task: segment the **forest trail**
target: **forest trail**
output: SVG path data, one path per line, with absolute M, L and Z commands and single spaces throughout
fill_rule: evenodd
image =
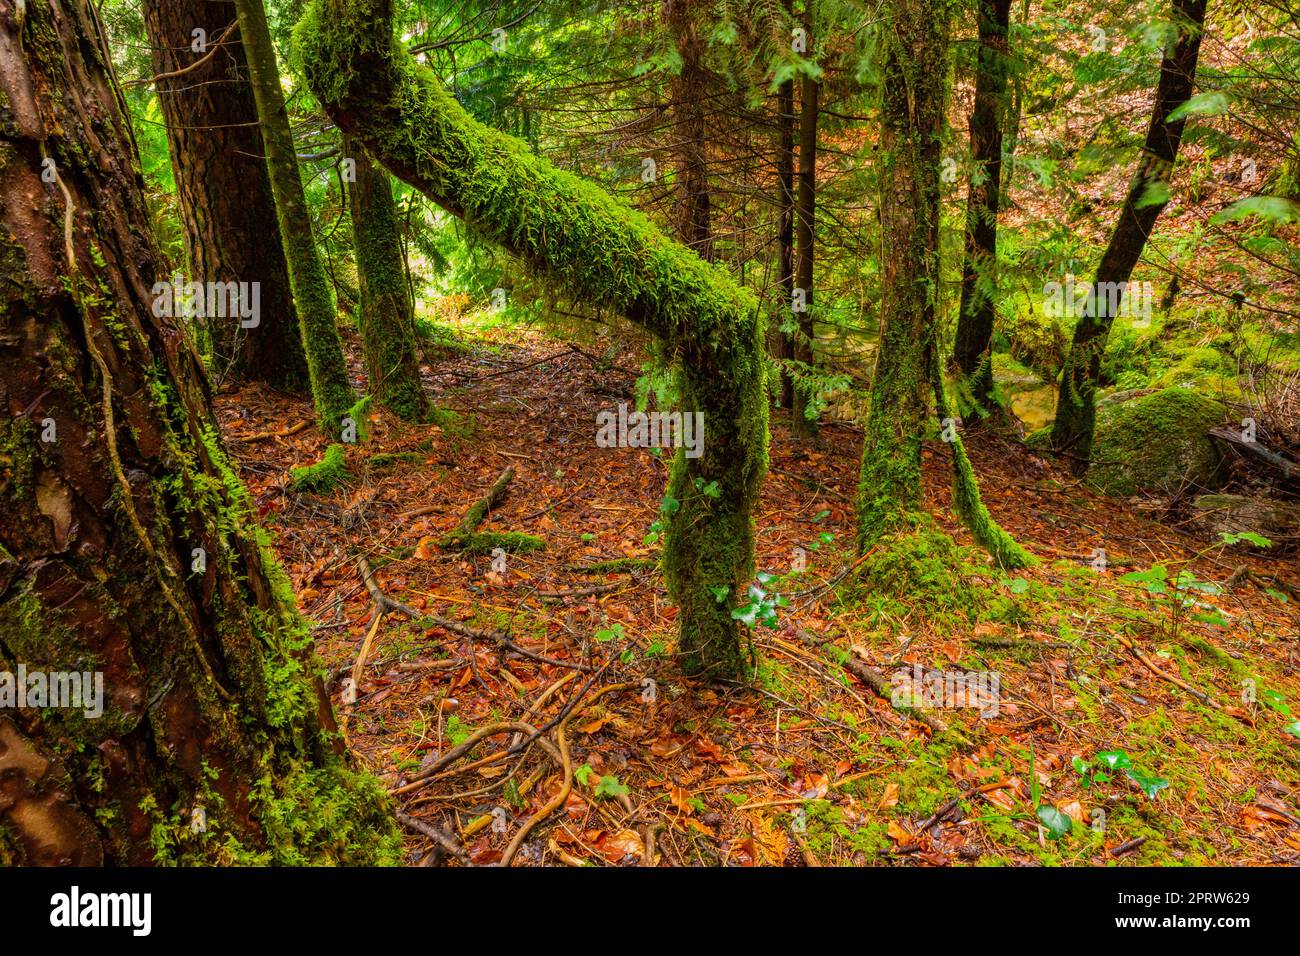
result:
M 553 339 L 515 329 L 477 332 L 467 345 L 438 350 L 422 372 L 444 417 L 441 425 L 411 426 L 374 414 L 367 442 L 347 451 L 350 482 L 323 495 L 292 491 L 287 466 L 319 462 L 329 443 L 311 426 L 312 405 L 253 387 L 217 397 L 221 426 L 309 618 L 347 736 L 363 763 L 399 794 L 413 862 L 428 858 L 430 824 L 443 844 L 476 864 L 499 862 L 515 834 L 554 800 L 565 810 L 542 819 L 520 848 L 517 863 L 925 864 L 1184 862 L 1239 864 L 1300 862 L 1296 797 L 1282 785 L 1296 770 L 1295 714 L 1299 576 L 1292 562 L 1230 550 L 1098 495 L 1013 441 L 967 437 L 991 514 L 1042 561 L 1041 567 L 1007 575 L 970 550 L 959 583 L 926 582 L 922 563 L 853 558 L 853 507 L 861 430 L 828 423 L 819 448 L 793 440 L 780 413 L 773 419 L 771 465 L 757 512 L 758 570 L 777 576 L 767 589 L 790 596 L 774 627 L 752 632 L 760 670 L 752 687 L 691 684 L 668 655 L 675 623 L 648 537 L 663 495 L 668 466 L 645 450 L 596 448 L 594 411 L 633 402 L 634 371 Z M 860 680 L 865 662 L 887 681 L 901 667 L 998 674 L 1001 700 L 994 715 L 972 708 L 906 715 Z M 494 558 L 446 550 L 438 545 L 508 466 L 515 476 L 481 531 L 522 532 L 544 538 L 547 549 Z M 506 721 L 562 726 L 569 756 L 530 746 L 502 755 L 516 737 L 494 734 L 469 756 L 449 756 L 429 779 L 410 780 L 473 733 Z M 1185 565 L 1200 581 L 1239 582 L 1185 614 L 1124 574 Z M 949 510 L 947 447 L 935 437 L 925 448 L 926 505 L 940 527 L 966 546 L 971 540 Z M 376 606 L 358 567 L 364 556 L 384 594 L 418 613 L 468 625 L 462 634 L 391 609 L 374 628 Z M 1044 839 L 1071 819 L 1091 828 L 1081 840 Z M 344 333 L 354 382 L 363 376 L 354 333 Z M 354 705 L 344 684 L 368 642 Z M 552 663 L 507 653 L 491 632 Z M 582 566 L 620 560 L 619 570 L 585 574 Z M 1257 700 L 1242 702 L 1247 680 Z

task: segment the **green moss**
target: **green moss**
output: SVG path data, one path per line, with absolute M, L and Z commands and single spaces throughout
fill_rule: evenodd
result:
M 705 413 L 705 451 L 699 458 L 676 457 L 668 493 L 682 505 L 669 519 L 663 565 L 671 593 L 680 606 L 679 639 L 687 667 L 731 678 L 745 673 L 739 625 L 730 615 L 735 595 L 742 593 L 754 571 L 752 508 L 767 461 L 767 402 L 763 390 L 765 358 L 762 319 L 757 300 L 724 272 L 667 236 L 644 215 L 617 201 L 595 185 L 532 155 L 525 144 L 474 121 L 444 89 L 438 78 L 394 43 L 391 0 L 315 0 L 294 32 L 301 71 L 331 116 L 394 173 L 464 219 L 481 235 L 519 256 L 527 266 L 563 290 L 623 314 L 659 337 L 682 371 L 682 410 Z M 727 589 L 733 600 L 718 603 L 712 588 Z M 700 485 L 720 490 L 716 497 L 695 494 Z
M 528 534 L 509 532 L 476 532 L 450 539 L 445 545 L 470 553 L 489 554 L 498 548 L 509 553 L 524 553 L 545 550 L 547 546 L 545 540 Z
M 1224 422 L 1227 410 L 1219 402 L 1188 389 L 1172 388 L 1116 405 L 1101 405 L 1088 481 L 1104 493 L 1118 496 L 1146 492 L 1175 490 L 1190 482 L 1207 489 L 1218 484 L 1224 457 L 1205 431 Z
M 345 460 L 345 445 L 336 443 L 330 445 L 321 461 L 311 465 L 291 469 L 290 488 L 297 492 L 325 493 L 350 479 Z

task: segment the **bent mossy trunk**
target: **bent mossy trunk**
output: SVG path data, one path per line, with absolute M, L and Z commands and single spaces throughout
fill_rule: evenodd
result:
M 415 326 L 398 229 L 398 221 L 388 174 L 371 161 L 360 142 L 345 136 L 344 155 L 355 162 L 355 178 L 348 193 L 359 285 L 357 317 L 368 379 L 368 389 L 375 402 L 409 423 L 428 421 L 433 411 L 420 379 Z
M 325 268 L 315 241 L 281 85 L 280 74 L 262 0 L 235 0 L 242 43 L 245 51 L 266 152 L 266 162 L 273 190 L 287 264 L 309 369 L 312 391 L 320 427 L 331 436 L 338 437 L 343 418 L 356 399 L 350 386 L 338 328 L 336 305 Z
M 672 596 L 679 605 L 679 648 L 688 669 L 720 677 L 737 677 L 746 671 L 740 625 L 730 614 L 754 573 L 753 504 L 767 463 L 767 405 L 764 393 L 763 327 L 756 299 L 722 271 L 668 237 L 645 216 L 617 201 L 599 188 L 534 156 L 523 143 L 474 121 L 443 88 L 435 75 L 404 52 L 394 41 L 391 0 L 316 0 L 295 30 L 301 70 L 332 119 L 389 170 L 574 295 L 613 309 L 657 335 L 681 369 L 683 410 L 704 413 L 704 453 L 692 459 L 677 451 L 668 493 L 681 504 L 669 516 L 663 565 Z
M 13 4 L 0 4 L 0 97 L 9 118 L 0 125 L 0 399 L 8 414 L 0 423 L 0 671 L 99 675 L 101 693 L 60 706 L 5 707 L 0 720 L 0 864 L 302 863 L 395 861 L 400 848 L 385 796 L 372 778 L 354 773 L 335 749 L 339 739 L 304 622 L 218 435 L 201 362 L 183 329 L 153 314 L 152 284 L 163 277 L 122 99 L 105 67 L 109 59 L 88 0 L 45 0 L 15 18 Z

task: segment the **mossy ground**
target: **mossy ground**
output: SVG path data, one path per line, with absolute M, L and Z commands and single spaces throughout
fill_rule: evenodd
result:
M 555 847 L 589 862 L 617 862 L 611 798 L 596 795 L 597 780 L 609 774 L 661 820 L 660 851 L 682 864 L 800 863 L 799 837 L 820 863 L 871 865 L 1126 865 L 1237 864 L 1296 859 L 1292 828 L 1268 817 L 1270 803 L 1297 812 L 1286 792 L 1300 784 L 1297 744 L 1275 704 L 1300 706 L 1300 686 L 1287 664 L 1300 624 L 1296 608 L 1252 587 L 1207 599 L 1225 612 L 1226 627 L 1184 615 L 1175 630 L 1169 604 L 1122 576 L 1159 561 L 1175 568 L 1211 543 L 1146 520 L 992 436 L 971 437 L 968 448 L 990 512 L 1041 561 L 1033 569 L 1005 571 L 978 548 L 950 511 L 951 448 L 934 436 L 922 447 L 923 519 L 889 537 L 831 592 L 821 585 L 851 566 L 857 431 L 828 427 L 825 447 L 809 456 L 777 421 L 771 475 L 758 507 L 757 568 L 775 575 L 769 590 L 789 596 L 775 628 L 754 631 L 757 672 L 752 686 L 710 685 L 683 678 L 673 639 L 675 614 L 653 565 L 659 545 L 645 536 L 657 517 L 667 475 L 660 459 L 640 452 L 595 449 L 581 413 L 602 381 L 575 355 L 532 377 L 499 376 L 434 394 L 440 406 L 476 417 L 476 438 L 467 443 L 433 425 L 409 426 L 380 414 L 364 454 L 395 456 L 370 472 L 363 495 L 353 485 L 322 496 L 286 496 L 260 472 L 283 473 L 283 450 L 239 444 L 260 506 L 274 511 L 278 546 L 329 667 L 350 667 L 369 623 L 370 602 L 351 565 L 328 557 L 368 549 L 385 590 L 419 611 L 505 634 L 533 653 L 609 665 L 599 682 L 656 680 L 657 701 L 647 705 L 638 690 L 613 695 L 573 720 L 574 765 L 592 768 L 575 792 L 569 829 L 545 826 L 527 863 L 557 862 Z M 346 730 L 363 763 L 391 787 L 427 753 L 493 721 L 516 716 L 570 671 L 524 659 L 502 661 L 495 646 L 446 632 L 430 623 L 389 617 L 382 628 Z M 842 667 L 855 653 L 889 677 L 900 666 L 1000 673 L 1002 702 L 995 717 L 951 709 L 936 712 L 951 730 L 942 736 L 881 701 Z M 439 794 L 417 812 L 470 829 L 488 804 L 505 807 L 511 831 L 554 786 L 554 771 L 535 751 L 516 777 L 461 778 L 451 789 L 498 788 L 464 802 Z M 547 551 L 509 555 L 500 575 L 487 555 L 448 554 L 437 545 L 508 461 L 518 469 L 510 495 L 482 529 L 535 534 L 549 542 Z M 433 368 L 473 374 L 550 354 L 554 343 L 539 339 L 522 347 L 456 350 Z M 1122 749 L 1139 772 L 1170 782 L 1149 799 L 1124 775 L 1088 787 L 1071 762 Z M 1212 550 L 1190 565 L 1199 577 L 1222 582 L 1237 563 L 1295 578 L 1265 555 Z M 1038 779 L 1041 802 L 1082 817 L 1066 837 L 1040 839 L 1030 784 Z M 1122 640 L 1223 705 L 1238 707 L 1252 721 L 1208 707 L 1137 663 Z M 503 841 L 483 827 L 464 838 L 475 861 L 490 863 Z M 587 678 L 578 673 L 541 709 L 549 720 Z M 318 461 L 326 441 L 305 435 L 292 454 L 302 463 Z M 257 414 L 280 421 L 308 411 L 278 401 Z M 955 797 L 958 807 L 927 835 L 918 826 Z M 574 423 L 561 443 L 546 427 L 551 420 Z M 520 417 L 521 404 L 551 409 L 547 419 Z M 1105 834 L 1086 826 L 1095 808 L 1106 811 Z M 1247 677 L 1258 685 L 1255 705 L 1239 700 Z M 1138 837 L 1146 840 L 1116 860 L 1108 851 Z M 1102 547 L 1110 562 L 1102 573 L 1089 564 Z M 829 642 L 817 652 L 799 636 L 806 632 Z M 519 344 L 519 331 L 480 332 Z

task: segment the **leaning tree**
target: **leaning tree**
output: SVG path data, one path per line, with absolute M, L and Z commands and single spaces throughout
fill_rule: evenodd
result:
M 645 216 L 620 203 L 598 187 L 535 156 L 521 141 L 478 123 L 448 94 L 432 71 L 402 49 L 394 38 L 392 0 L 316 0 L 295 29 L 295 45 L 301 71 L 333 120 L 390 171 L 524 261 L 532 269 L 579 297 L 608 306 L 658 336 L 679 369 L 684 410 L 704 413 L 705 442 L 702 456 L 688 459 L 679 449 L 669 483 L 663 564 L 671 592 L 679 607 L 679 647 L 687 668 L 722 677 L 740 676 L 746 665 L 740 626 L 730 613 L 754 574 L 754 501 L 767 464 L 767 403 L 764 387 L 763 325 L 756 299 L 722 270 L 668 237 Z
M 103 33 L 91 0 L 0 0 L 0 398 L 7 414 L 0 423 L 0 671 L 102 673 L 102 715 L 90 709 L 17 709 L 0 715 L 0 864 L 203 862 L 368 862 L 394 858 L 397 840 L 378 785 L 346 766 L 303 621 L 217 433 L 201 363 L 185 331 L 152 310 L 162 275 L 122 100 L 109 70 Z

